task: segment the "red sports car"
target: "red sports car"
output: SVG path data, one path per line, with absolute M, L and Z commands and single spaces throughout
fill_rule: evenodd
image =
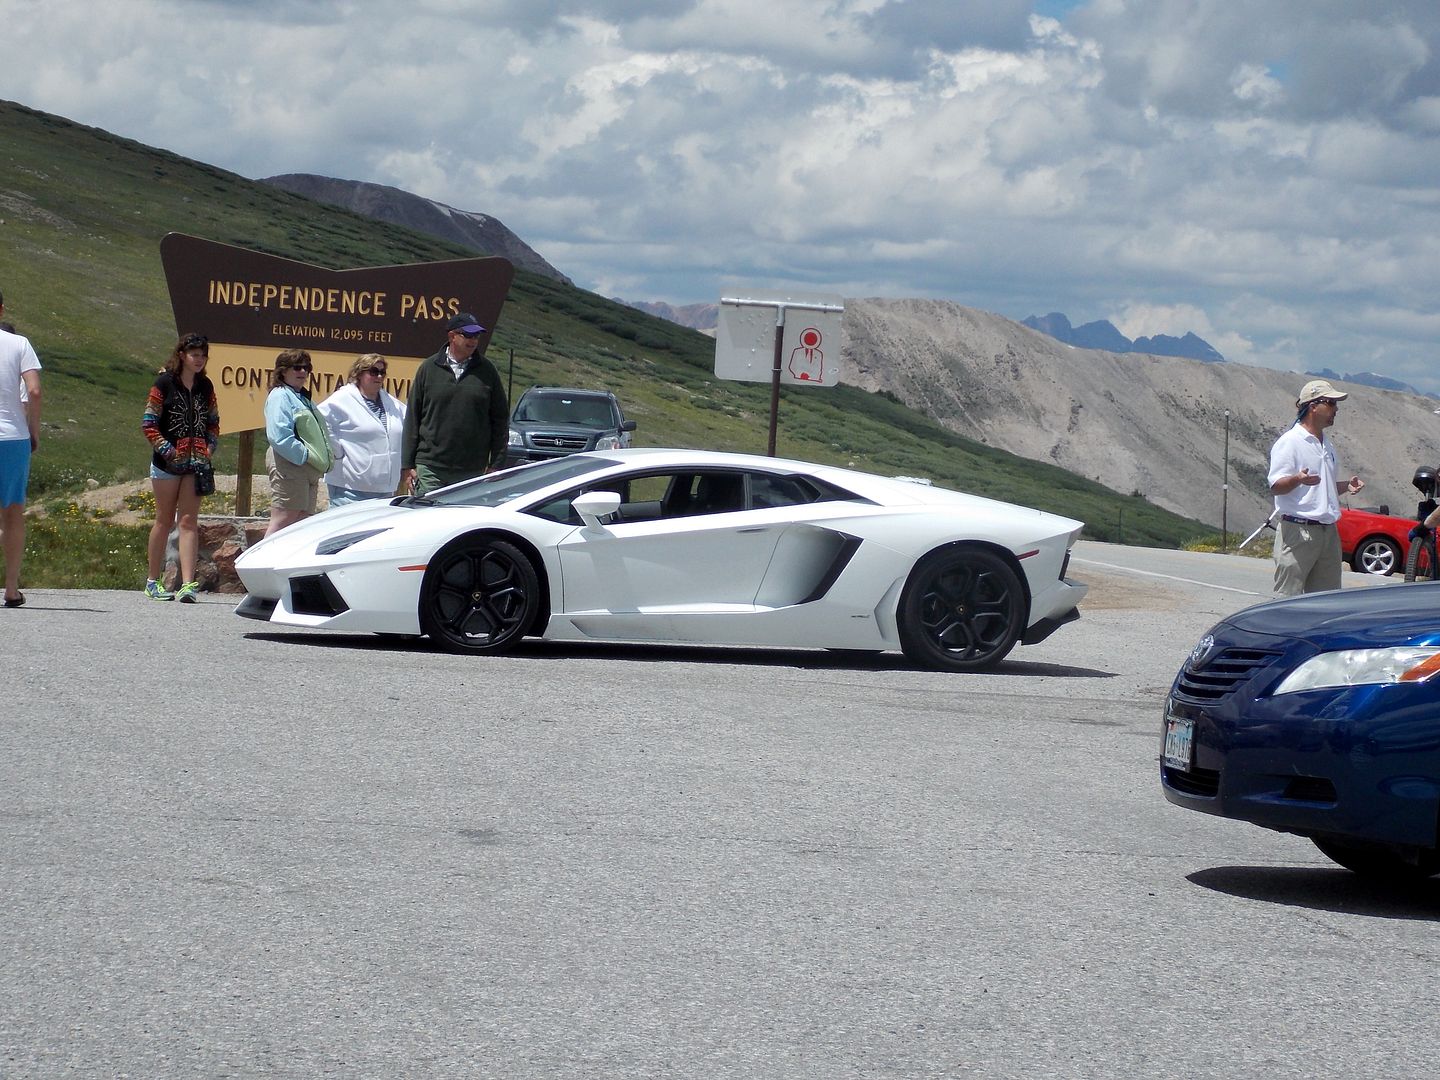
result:
M 1409 531 L 1417 524 L 1414 518 L 1398 517 L 1369 510 L 1343 509 L 1338 524 L 1338 532 L 1343 558 L 1349 561 L 1356 572 L 1381 575 L 1388 575 L 1403 569 L 1405 556 L 1409 545 Z

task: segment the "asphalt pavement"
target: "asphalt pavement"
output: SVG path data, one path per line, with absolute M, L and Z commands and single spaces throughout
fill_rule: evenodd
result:
M 432 652 L 421 643 L 266 629 L 211 595 L 196 605 L 156 604 L 136 593 L 29 590 L 27 608 L 0 613 L 5 707 L 0 729 L 0 1075 L 44 1076 L 935 1077 L 1430 1076 L 1434 1071 L 1440 883 L 1396 894 L 1366 886 L 1299 839 L 1170 807 L 1159 793 L 1157 757 L 1164 695 L 1180 660 L 1216 619 L 1268 596 L 1268 562 L 1082 543 L 1071 574 L 1092 584 L 1082 619 L 982 676 L 912 670 L 898 654 L 864 659 L 812 651 L 527 645 L 514 656 L 474 659 Z

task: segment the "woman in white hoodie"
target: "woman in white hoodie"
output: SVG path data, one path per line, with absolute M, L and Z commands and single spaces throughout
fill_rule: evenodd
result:
M 352 365 L 346 384 L 317 406 L 327 424 L 335 456 L 334 466 L 325 476 L 331 506 L 335 507 L 363 500 L 394 497 L 399 485 L 403 424 L 406 407 L 384 389 L 388 361 L 378 353 L 359 355 Z

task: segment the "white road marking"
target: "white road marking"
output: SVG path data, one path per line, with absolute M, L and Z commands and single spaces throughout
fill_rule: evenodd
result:
M 1210 582 L 1136 569 L 1087 559 L 1071 555 L 1071 564 L 1079 563 L 1139 575 L 1185 583 L 1251 596 L 1266 596 L 1270 594 L 1218 585 Z

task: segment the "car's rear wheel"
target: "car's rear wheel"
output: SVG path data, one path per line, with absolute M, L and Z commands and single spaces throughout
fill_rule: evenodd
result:
M 903 651 L 911 661 L 928 667 L 954 671 L 984 670 L 998 664 L 1014 647 L 1023 629 L 1025 598 L 1021 582 L 1009 564 L 994 552 L 971 548 L 952 548 L 930 553 L 918 563 L 905 588 L 899 607 L 899 630 Z
M 1320 851 L 1333 861 L 1349 870 L 1368 879 L 1398 883 L 1423 881 L 1440 873 L 1440 852 L 1432 850 L 1420 852 L 1415 858 L 1408 858 L 1397 849 L 1384 845 L 1344 839 L 1313 837 L 1312 841 Z
M 1433 580 L 1436 572 L 1434 550 L 1429 540 L 1425 537 L 1417 537 L 1411 541 L 1405 564 L 1404 580 L 1408 582 Z
M 462 538 L 445 547 L 431 560 L 422 586 L 419 612 L 422 629 L 436 645 L 448 651 L 467 653 L 498 652 L 518 641 L 533 623 L 541 597 L 537 574 L 529 559 L 514 545 L 498 539 Z
M 1391 575 L 1400 566 L 1402 557 L 1400 547 L 1388 537 L 1376 535 L 1368 537 L 1357 544 L 1352 555 L 1352 565 L 1355 571 L 1361 573 L 1385 576 Z

